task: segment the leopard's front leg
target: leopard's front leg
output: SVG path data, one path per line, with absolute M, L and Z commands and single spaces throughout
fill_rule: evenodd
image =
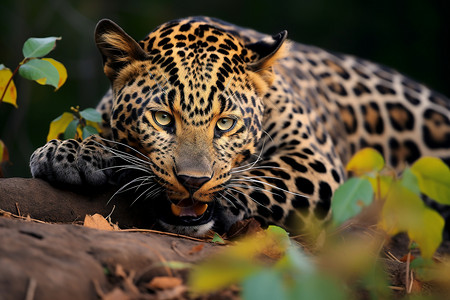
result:
M 114 156 L 102 146 L 105 142 L 96 135 L 93 135 L 80 142 L 73 139 L 65 140 L 52 140 L 43 146 L 34 151 L 30 159 L 30 168 L 33 177 L 43 179 L 51 183 L 69 185 L 80 185 L 85 184 L 93 186 L 99 186 L 107 183 L 113 172 L 110 168 L 114 163 Z

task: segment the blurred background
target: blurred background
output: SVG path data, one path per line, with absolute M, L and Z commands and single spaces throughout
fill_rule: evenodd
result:
M 9 149 L 11 163 L 4 166 L 6 176 L 29 177 L 28 160 L 34 149 L 45 144 L 50 122 L 72 106 L 79 105 L 83 108 L 94 107 L 110 85 L 102 70 L 101 58 L 92 39 L 96 23 L 102 18 L 111 18 L 138 41 L 156 26 L 171 19 L 192 15 L 209 15 L 243 26 L 249 27 L 271 34 L 287 29 L 291 39 L 335 51 L 352 54 L 393 67 L 413 78 L 449 96 L 450 93 L 450 0 L 379 0 L 375 1 L 345 0 L 296 0 L 282 1 L 254 0 L 250 1 L 238 0 L 219 1 L 203 0 L 149 0 L 145 1 L 131 0 L 124 1 L 110 0 L 95 1 L 91 0 L 0 0 L 0 62 L 13 70 L 22 59 L 22 45 L 28 37 L 62 36 L 55 49 L 48 55 L 63 63 L 68 71 L 68 81 L 57 93 L 50 86 L 42 86 L 15 76 L 18 93 L 18 110 L 7 104 L 0 105 L 0 137 Z

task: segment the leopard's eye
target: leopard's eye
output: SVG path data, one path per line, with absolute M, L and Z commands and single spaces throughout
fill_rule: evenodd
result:
M 164 111 L 156 111 L 154 112 L 153 113 L 153 118 L 156 123 L 161 126 L 169 126 L 172 122 L 173 119 L 171 115 L 168 113 Z
M 236 120 L 231 118 L 226 118 L 226 117 L 218 120 L 218 121 L 216 124 L 217 129 L 223 132 L 226 132 L 231 130 L 234 126 L 236 122 Z

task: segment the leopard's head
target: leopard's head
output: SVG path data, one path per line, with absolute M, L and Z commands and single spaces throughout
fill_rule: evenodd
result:
M 97 26 L 95 36 L 97 45 L 103 57 L 104 71 L 111 82 L 114 100 L 111 121 L 114 139 L 136 149 L 148 158 L 147 168 L 151 171 L 152 182 L 156 182 L 159 197 L 148 201 L 155 201 L 157 209 L 156 215 L 164 226 L 170 230 L 188 234 L 200 234 L 215 226 L 215 230 L 223 230 L 245 214 L 245 208 L 238 202 L 230 204 L 225 199 L 235 201 L 230 197 L 223 197 L 224 187 L 229 183 L 233 169 L 254 155 L 262 133 L 264 106 L 262 99 L 274 78 L 272 65 L 282 55 L 287 32 L 282 32 L 274 37 L 249 44 L 237 35 L 194 18 L 166 23 L 157 28 L 139 43 L 134 40 L 117 25 L 109 20 L 101 20 Z

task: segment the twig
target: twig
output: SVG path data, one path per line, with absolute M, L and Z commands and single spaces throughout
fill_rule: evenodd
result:
M 18 216 L 21 216 L 21 212 L 20 211 L 18 202 L 15 203 L 15 204 Z
M 405 285 L 407 294 L 409 294 L 411 292 L 412 284 L 409 283 L 413 282 L 410 280 L 410 260 L 411 252 L 409 251 L 407 255 L 406 268 L 406 274 Z
M 389 288 L 393 290 L 404 291 L 405 289 L 406 288 L 394 286 L 389 286 Z
M 26 295 L 25 300 L 32 300 L 34 299 L 35 291 L 37 286 L 37 282 L 34 278 L 30 278 L 28 286 Z
M 386 255 L 392 259 L 397 262 L 402 263 L 402 262 L 389 251 L 388 252 L 387 250 Z
M 31 218 L 18 215 L 15 214 L 4 210 L 2 209 L 0 209 L 0 215 L 10 216 L 11 217 L 20 219 L 28 221 L 31 221 L 44 224 L 52 224 L 49 222 L 47 222 Z
M 200 242 L 208 242 L 207 240 L 196 238 L 189 236 L 173 233 L 155 230 L 149 229 L 123 229 L 119 231 L 116 232 L 140 232 L 155 233 L 169 236 L 178 237 Z

